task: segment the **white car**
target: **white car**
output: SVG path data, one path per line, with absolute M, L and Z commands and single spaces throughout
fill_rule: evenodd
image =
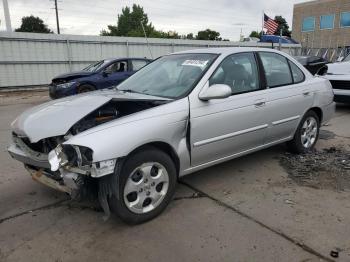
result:
M 333 89 L 334 95 L 334 99 L 336 102 L 345 103 L 350 103 L 350 53 L 342 62 L 338 62 L 333 64 L 329 64 L 327 65 L 328 69 L 327 73 L 326 73 L 322 76 L 327 79 L 331 82 Z

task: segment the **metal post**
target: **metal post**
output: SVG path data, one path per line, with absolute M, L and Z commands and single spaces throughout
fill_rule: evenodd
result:
M 57 0 L 55 0 L 55 6 L 56 18 L 57 30 L 57 34 L 60 34 L 59 20 L 58 13 Z
M 129 57 L 129 43 L 127 39 L 126 41 L 126 55 L 128 59 Z
M 3 0 L 4 15 L 5 19 L 6 28 L 7 32 L 11 32 L 12 30 L 10 15 L 9 10 L 8 4 L 7 0 Z
M 69 66 L 69 69 L 71 73 L 72 71 L 72 64 L 71 49 L 70 42 L 67 38 L 66 42 L 67 50 L 67 58 Z
M 282 29 L 280 29 L 280 33 L 279 46 L 279 51 L 281 51 L 281 47 L 282 37 Z

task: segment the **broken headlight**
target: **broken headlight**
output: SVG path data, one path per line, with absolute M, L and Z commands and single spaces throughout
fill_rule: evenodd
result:
M 71 82 L 67 82 L 62 84 L 58 84 L 57 87 L 58 88 L 68 88 L 72 86 L 78 82 L 73 81 Z
M 92 150 L 86 147 L 73 145 L 59 145 L 49 153 L 48 158 L 52 171 L 57 171 L 61 167 L 68 165 L 74 167 L 80 167 L 87 166 L 91 165 L 92 161 Z

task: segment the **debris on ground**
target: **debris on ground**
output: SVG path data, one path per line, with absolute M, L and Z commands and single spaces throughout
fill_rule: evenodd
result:
M 287 199 L 284 201 L 286 204 L 293 205 L 296 203 L 294 201 Z
M 350 152 L 341 148 L 331 147 L 319 151 L 315 150 L 312 152 L 305 154 L 298 155 L 287 153 L 280 157 L 280 163 L 285 169 L 291 179 L 299 185 L 312 187 L 318 189 L 330 189 L 340 191 L 350 190 Z
M 334 258 L 338 258 L 339 256 L 339 252 L 334 250 L 333 249 L 330 253 L 330 256 Z

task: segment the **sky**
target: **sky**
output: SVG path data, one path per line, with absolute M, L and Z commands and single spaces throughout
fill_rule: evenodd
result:
M 246 37 L 253 30 L 261 30 L 262 18 L 263 11 L 271 17 L 278 15 L 285 17 L 289 25 L 292 25 L 293 4 L 301 2 L 306 2 L 304 0 L 212 0 L 146 0 L 58 0 L 59 14 L 61 34 L 71 34 L 98 35 L 102 29 L 106 28 L 110 24 L 116 25 L 117 15 L 123 7 L 130 6 L 134 3 L 138 4 L 144 7 L 144 11 L 148 14 L 148 17 L 157 30 L 170 31 L 175 31 L 180 34 L 195 33 L 208 28 L 220 32 L 222 37 L 235 41 L 239 39 L 241 30 Z M 38 16 L 56 33 L 56 23 L 54 5 L 54 1 L 50 0 L 8 0 L 13 31 L 20 26 L 22 17 L 31 15 Z M 0 31 L 5 30 L 5 25 L 2 0 L 0 0 Z

